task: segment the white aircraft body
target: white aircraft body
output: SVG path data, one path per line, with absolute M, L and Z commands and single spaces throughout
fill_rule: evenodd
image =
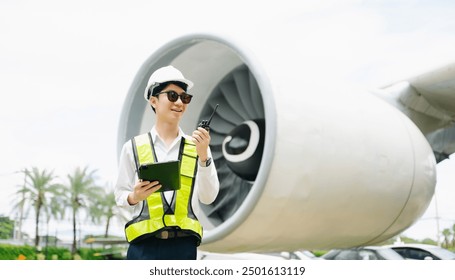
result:
M 416 222 L 426 210 L 435 192 L 436 176 L 436 164 L 455 151 L 455 64 L 450 64 L 414 77 L 395 81 L 370 90 L 364 90 L 357 86 L 349 55 L 355 56 L 343 42 L 343 34 L 333 37 L 299 24 L 290 24 L 278 29 L 272 29 L 247 37 L 209 33 L 190 34 L 173 39 L 151 54 L 139 70 L 128 92 L 123 109 L 119 128 L 118 149 L 133 136 L 150 130 L 155 116 L 141 95 L 152 71 L 171 63 L 196 85 L 190 90 L 195 94 L 182 123 L 183 130 L 191 133 L 201 120 L 209 118 L 215 106 L 219 104 L 211 124 L 212 150 L 220 181 L 220 194 L 213 205 L 201 205 L 203 215 L 199 218 L 205 229 L 201 249 L 214 252 L 245 252 L 290 251 L 298 249 L 318 249 L 341 248 L 373 244 L 386 240 L 404 231 Z

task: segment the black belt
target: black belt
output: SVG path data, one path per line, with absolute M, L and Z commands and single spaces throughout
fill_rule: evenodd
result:
M 191 236 L 191 235 L 185 232 L 178 230 L 164 230 L 155 235 L 156 238 L 161 239 L 168 239 L 182 237 L 186 237 Z

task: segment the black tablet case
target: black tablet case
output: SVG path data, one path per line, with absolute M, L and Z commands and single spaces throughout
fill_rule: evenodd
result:
M 163 186 L 157 191 L 159 192 L 176 190 L 180 189 L 180 160 L 174 161 L 160 162 L 148 164 L 144 164 L 139 167 L 138 174 L 138 178 L 144 181 L 158 181 Z

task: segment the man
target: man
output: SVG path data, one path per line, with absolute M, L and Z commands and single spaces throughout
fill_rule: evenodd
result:
M 180 71 L 172 66 L 166 66 L 157 70 L 151 75 L 144 93 L 144 97 L 152 108 L 156 115 L 156 121 L 149 133 L 139 135 L 126 142 L 122 148 L 119 165 L 119 172 L 114 192 L 117 205 L 129 210 L 132 219 L 125 226 L 126 239 L 130 242 L 127 254 L 127 259 L 196 259 L 197 250 L 202 238 L 202 227 L 197 219 L 199 211 L 197 200 L 205 204 L 211 204 L 215 199 L 219 190 L 219 183 L 215 165 L 211 158 L 209 131 L 201 127 L 197 128 L 190 136 L 184 134 L 179 124 L 192 98 L 187 92 L 193 85 L 192 81 L 186 79 Z M 138 179 L 137 170 L 142 161 L 163 162 L 177 159 L 181 160 L 181 186 L 179 190 L 159 192 L 161 186 L 159 181 L 142 181 Z M 144 149 L 150 152 L 138 152 Z

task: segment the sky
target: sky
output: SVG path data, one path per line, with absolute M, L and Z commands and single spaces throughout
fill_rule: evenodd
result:
M 33 167 L 50 170 L 62 180 L 77 167 L 87 167 L 97 172 L 99 182 L 109 188 L 114 184 L 117 170 L 117 133 L 121 110 L 129 88 L 142 63 L 158 48 L 173 38 L 196 32 L 242 33 L 246 26 L 257 29 L 280 24 L 280 18 L 295 19 L 309 15 L 324 24 L 326 15 L 347 14 L 356 27 L 361 19 L 363 32 L 383 41 L 383 45 L 377 47 L 377 56 L 373 58 L 359 55 L 360 65 L 372 64 L 364 68 L 362 85 L 368 87 L 378 86 L 406 76 L 428 66 L 452 59 L 455 36 L 454 3 L 450 1 L 270 1 L 115 1 L 51 1 L 0 0 L 0 93 L 3 99 L 0 104 L 1 148 L 0 175 L 0 215 L 9 215 L 15 191 L 23 181 L 20 170 Z M 429 238 L 436 239 L 438 222 L 440 230 L 451 227 L 455 222 L 455 161 L 453 157 L 437 165 L 438 179 L 436 194 L 426 212 L 418 222 L 402 234 L 417 239 Z

